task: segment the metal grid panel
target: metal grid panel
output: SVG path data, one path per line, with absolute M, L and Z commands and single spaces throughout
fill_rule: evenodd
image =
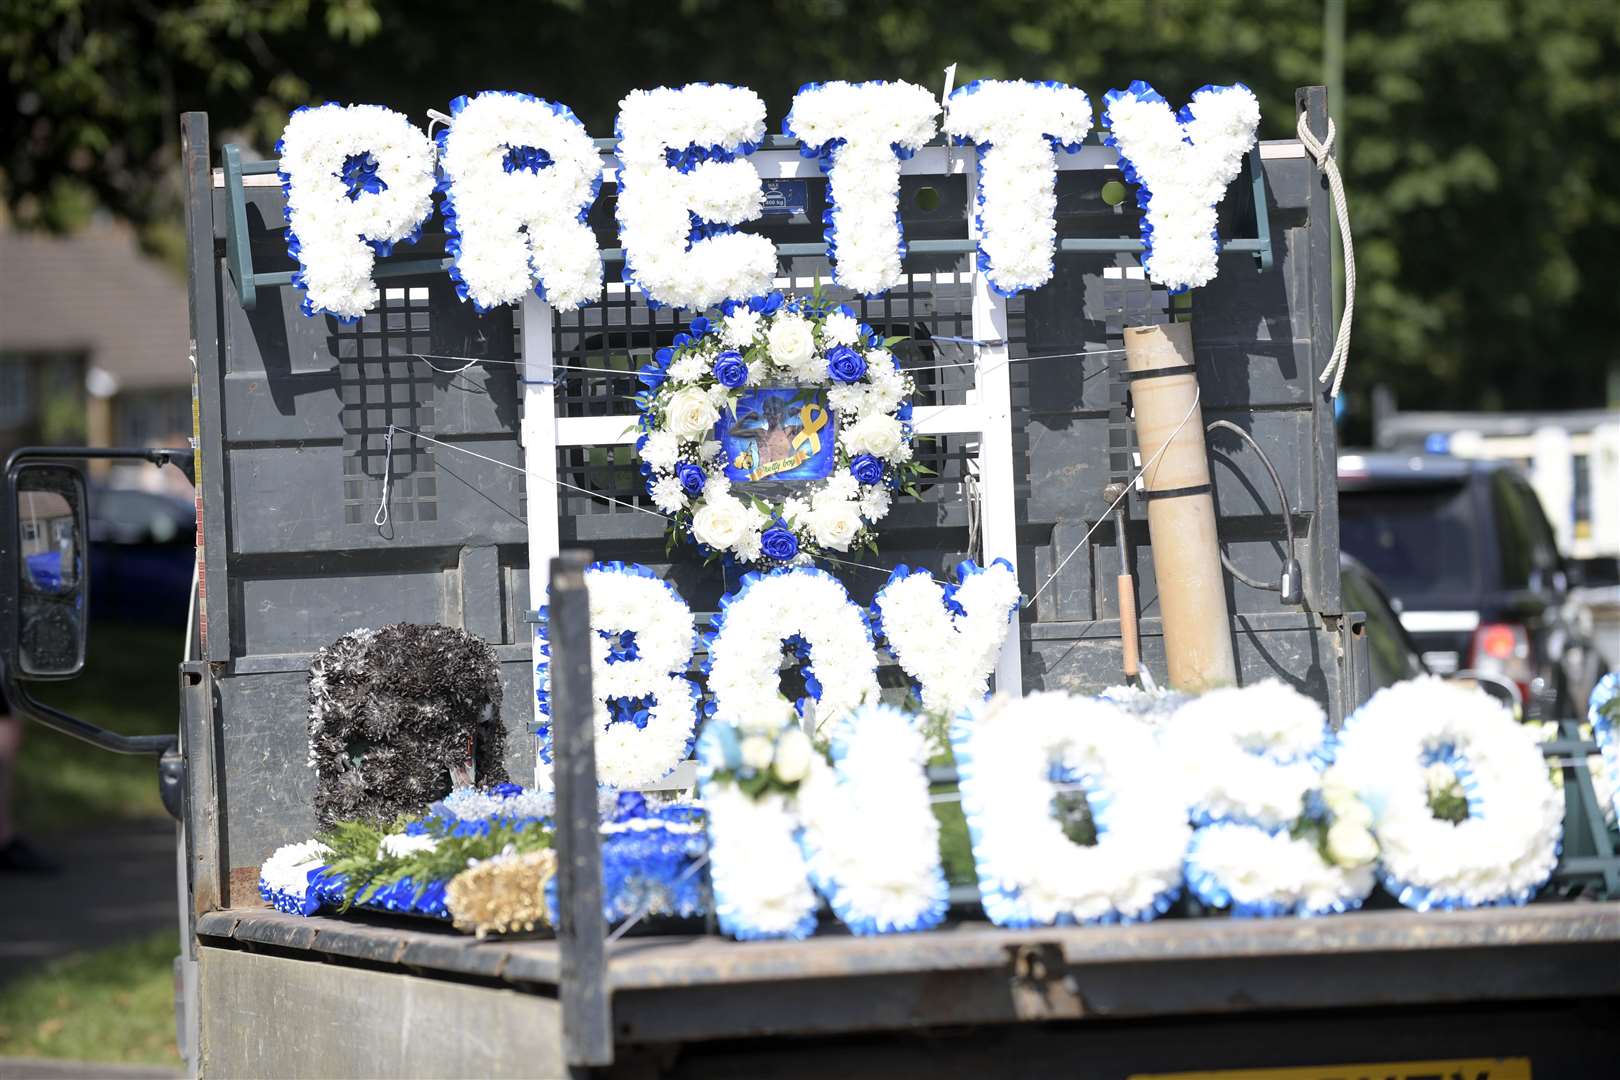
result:
M 431 367 L 413 353 L 430 350 L 430 289 L 421 285 L 384 286 L 380 306 L 347 327 L 333 319 L 332 349 L 337 361 L 343 435 L 343 500 L 345 525 L 370 527 L 386 472 L 392 476 L 390 513 L 398 522 L 437 521 L 437 475 L 430 446 L 411 439 L 393 439 L 391 454 L 387 435 L 391 424 L 427 433 L 434 431 L 435 386 Z

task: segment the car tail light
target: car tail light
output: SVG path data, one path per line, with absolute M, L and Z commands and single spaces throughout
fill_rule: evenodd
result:
M 1526 702 L 1530 702 L 1530 686 L 1535 675 L 1529 633 L 1524 625 L 1513 623 L 1482 623 L 1476 630 L 1472 639 L 1467 667 L 1483 673 L 1501 675 L 1517 684 Z

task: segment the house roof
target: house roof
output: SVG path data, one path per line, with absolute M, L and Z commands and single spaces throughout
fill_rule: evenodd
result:
M 91 363 L 116 377 L 120 390 L 186 386 L 190 380 L 188 295 L 184 280 L 162 263 L 140 252 L 131 228 L 120 223 L 97 223 L 65 236 L 19 231 L 0 221 L 0 352 L 33 351 L 83 351 Z

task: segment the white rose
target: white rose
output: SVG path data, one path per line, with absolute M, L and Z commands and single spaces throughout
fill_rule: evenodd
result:
M 787 784 L 795 783 L 803 779 L 809 772 L 812 749 L 810 740 L 801 728 L 794 726 L 783 732 L 777 742 L 773 770 L 778 779 Z
M 649 434 L 640 452 L 641 458 L 656 470 L 665 471 L 673 469 L 679 457 L 679 441 L 674 434 L 666 431 L 656 431 Z
M 1333 808 L 1333 814 L 1336 821 L 1345 822 L 1367 828 L 1373 824 L 1374 817 L 1371 809 L 1359 799 L 1352 799 Z
M 840 551 L 847 551 L 862 523 L 858 505 L 849 501 L 828 501 L 816 504 L 811 516 L 811 527 L 818 545 Z
M 823 331 L 826 339 L 835 344 L 853 345 L 859 339 L 859 325 L 856 319 L 842 312 L 834 312 L 826 317 L 823 323 Z
M 773 748 L 769 739 L 762 735 L 749 735 L 740 742 L 740 756 L 744 766 L 757 771 L 769 768 L 772 764 Z
M 869 453 L 884 459 L 892 459 L 898 456 L 901 449 L 903 436 L 900 422 L 896 418 L 883 414 L 873 413 L 864 417 L 849 429 L 846 438 L 847 444 L 852 454 Z
M 1337 813 L 1344 807 L 1359 801 L 1354 789 L 1336 781 L 1331 771 L 1324 774 L 1320 790 L 1322 801 L 1332 811 Z
M 1378 856 L 1379 848 L 1373 835 L 1366 827 L 1346 821 L 1339 821 L 1330 827 L 1327 834 L 1327 848 L 1331 860 L 1340 867 L 1353 868 L 1372 862 Z
M 1456 773 L 1450 766 L 1442 762 L 1433 762 L 1424 771 L 1426 785 L 1429 791 L 1443 791 L 1452 786 L 1456 779 Z
M 772 358 L 778 365 L 794 369 L 800 368 L 808 363 L 814 355 L 815 349 L 810 323 L 798 315 L 784 315 L 776 318 L 767 333 L 767 343 Z
M 737 499 L 729 495 L 713 495 L 705 499 L 694 515 L 692 523 L 692 534 L 699 542 L 717 550 L 728 550 L 744 535 L 749 523 L 747 508 Z
M 705 391 L 696 387 L 688 387 L 678 391 L 669 398 L 665 408 L 664 427 L 679 438 L 692 439 L 704 435 L 713 429 L 719 418 L 719 412 Z

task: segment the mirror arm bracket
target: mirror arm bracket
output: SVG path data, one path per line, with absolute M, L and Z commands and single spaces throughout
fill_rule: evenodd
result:
M 25 460 L 145 460 L 156 466 L 172 465 L 181 471 L 195 485 L 195 450 L 191 448 L 116 448 L 74 447 L 24 447 L 13 452 L 5 462 L 8 476 L 13 466 Z
M 111 752 L 130 755 L 160 756 L 178 747 L 178 736 L 173 734 L 143 735 L 130 736 L 110 731 L 39 701 L 27 689 L 0 660 L 0 681 L 3 685 L 5 698 L 18 712 L 46 727 Z

